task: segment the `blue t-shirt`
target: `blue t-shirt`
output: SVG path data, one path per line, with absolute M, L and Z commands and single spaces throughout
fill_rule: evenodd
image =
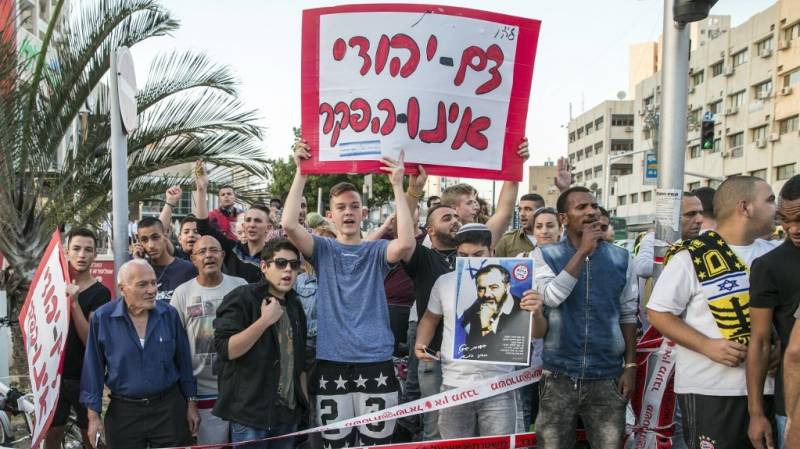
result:
M 198 276 L 198 272 L 196 268 L 192 263 L 182 259 L 174 258 L 173 262 L 166 266 L 158 266 L 152 265 L 156 275 L 158 287 L 157 300 L 165 300 L 168 304 L 171 300 L 174 290 L 180 285 Z
M 390 328 L 388 307 L 383 284 L 390 267 L 386 259 L 386 249 L 389 243 L 385 240 L 365 241 L 357 245 L 345 245 L 335 240 L 314 235 L 314 249 L 311 261 L 316 271 L 319 283 L 316 297 L 317 315 L 317 359 L 337 362 L 366 363 L 391 361 L 394 348 L 394 338 Z

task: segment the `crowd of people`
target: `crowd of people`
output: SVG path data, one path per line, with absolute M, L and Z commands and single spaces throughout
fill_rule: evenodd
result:
M 791 426 L 792 416 L 800 416 L 800 328 L 794 325 L 800 293 L 800 193 L 800 175 L 787 180 L 777 198 L 768 183 L 751 176 L 730 177 L 717 188 L 683 193 L 680 242 L 659 242 L 653 232 L 640 234 L 633 253 L 614 244 L 609 216 L 589 189 L 570 185 L 569 167 L 561 160 L 555 184 L 562 192 L 553 206 L 532 192 L 518 197 L 518 182 L 504 182 L 494 214 L 482 209 L 475 188 L 462 183 L 426 200 L 424 227 L 419 225 L 426 175 L 423 167 L 405 183 L 403 154 L 382 160 L 391 185 L 396 212 L 377 229 L 365 235 L 360 191 L 348 182 L 330 188 L 327 216 L 308 212 L 304 194 L 306 176 L 298 169 L 287 197 L 240 211 L 233 188 L 218 188 L 220 208 L 208 211 L 208 178 L 201 161 L 196 166 L 194 211 L 171 232 L 172 212 L 183 192 L 177 186 L 167 190 L 161 216 L 141 219 L 131 246 L 131 258 L 116 274 L 121 297 L 115 299 L 88 271 L 96 255 L 96 237 L 90 229 L 74 228 L 67 235 L 66 249 L 71 277 L 72 312 L 58 407 L 46 440 L 47 448 L 60 447 L 67 418 L 74 409 L 86 442 L 96 448 L 102 441 L 112 448 L 168 447 L 263 440 L 247 448 L 343 447 L 517 433 L 536 427 L 539 448 L 573 448 L 578 427 L 582 427 L 592 448 L 619 448 L 626 430 L 626 411 L 637 382 L 636 343 L 643 327 L 652 326 L 676 344 L 674 447 L 704 448 L 799 447 L 800 426 Z M 534 259 L 534 287 L 519 298 L 518 307 L 532 315 L 531 361 L 543 367 L 541 380 L 524 388 L 417 416 L 285 438 L 288 433 L 351 418 L 511 372 L 515 366 L 454 360 L 449 350 L 454 336 L 457 257 L 523 257 Z M 654 247 L 672 243 L 663 273 L 653 282 Z M 300 137 L 293 148 L 297 164 L 310 155 L 309 145 Z M 408 354 L 406 379 L 397 376 L 393 359 Z M 773 239 L 776 216 L 786 234 L 785 240 Z M 508 230 L 515 208 L 519 211 L 520 228 Z M 527 139 L 517 149 L 521 162 L 528 158 Z M 488 269 L 478 276 L 503 276 Z

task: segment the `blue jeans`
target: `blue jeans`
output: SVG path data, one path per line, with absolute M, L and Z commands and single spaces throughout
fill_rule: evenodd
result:
M 775 439 L 778 449 L 783 449 L 785 446 L 784 434 L 785 432 L 787 421 L 787 416 L 784 416 L 776 414 L 775 418 L 777 430 L 777 435 Z
M 231 443 L 267 438 L 282 435 L 289 433 L 295 432 L 297 428 L 297 423 L 279 425 L 273 426 L 268 430 L 258 429 L 246 426 L 235 422 L 231 422 Z M 282 439 L 255 443 L 239 446 L 239 448 L 254 449 L 293 449 L 295 437 L 290 437 Z
M 516 391 L 510 391 L 505 393 L 466 404 L 450 407 L 439 411 L 439 430 L 443 439 L 467 438 L 478 436 L 505 435 L 516 433 L 517 417 L 516 412 L 518 408 Z M 442 385 L 442 391 L 446 391 L 456 387 Z
M 672 440 L 672 449 L 688 449 L 687 445 L 684 438 L 682 418 L 682 414 L 678 403 L 676 399 L 675 403 L 674 420 L 675 424 L 674 429 Z
M 418 371 L 418 380 L 421 397 L 428 397 L 439 393 L 441 389 L 442 379 L 441 363 L 438 361 L 432 361 L 419 360 Z M 423 440 L 428 441 L 433 440 L 437 440 L 441 438 L 438 426 L 438 422 L 439 416 L 437 411 L 428 412 L 423 415 Z

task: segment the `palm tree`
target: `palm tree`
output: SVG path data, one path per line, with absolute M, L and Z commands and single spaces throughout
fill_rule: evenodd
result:
M 10 264 L 0 277 L 0 288 L 7 290 L 10 317 L 17 317 L 33 273 L 54 229 L 65 224 L 97 224 L 110 212 L 110 157 L 108 143 L 110 132 L 106 87 L 102 82 L 108 70 L 111 50 L 123 46 L 131 47 L 148 38 L 168 34 L 178 28 L 178 22 L 155 0 L 72 0 L 72 10 L 62 15 L 64 0 L 59 0 L 53 9 L 53 15 L 39 53 L 30 58 L 19 55 L 14 39 L 0 39 L 0 251 Z M 265 157 L 260 146 L 261 128 L 254 123 L 258 118 L 254 111 L 246 110 L 237 95 L 235 79 L 228 68 L 214 63 L 202 54 L 172 52 L 156 58 L 151 65 L 147 82 L 137 95 L 141 127 L 128 137 L 129 200 L 134 202 L 150 198 L 176 183 L 188 184 L 188 177 L 164 174 L 165 170 L 199 159 L 230 168 L 248 178 L 265 179 Z M 24 373 L 27 368 L 18 326 L 13 327 L 12 373 Z M 7 37 L 14 34 L 12 19 L 0 32 Z

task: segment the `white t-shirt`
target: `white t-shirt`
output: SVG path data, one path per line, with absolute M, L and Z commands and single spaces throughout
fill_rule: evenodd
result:
M 454 341 L 456 316 L 456 286 L 457 272 L 450 272 L 439 277 L 433 286 L 428 304 L 428 310 L 434 314 L 442 316 L 443 324 L 443 336 L 441 348 L 441 359 L 443 384 L 452 387 L 463 387 L 483 380 L 514 371 L 515 367 L 511 365 L 500 365 L 459 361 L 453 360 L 452 355 Z
M 696 274 L 689 252 L 684 250 L 674 255 L 663 271 L 654 288 L 647 307 L 658 312 L 668 312 L 679 316 L 690 326 L 709 338 L 718 339 L 723 337 L 709 308 L 708 303 Z M 676 369 L 674 389 L 677 394 L 698 394 L 714 396 L 745 396 L 747 393 L 744 363 L 734 368 L 715 362 L 701 354 L 678 345 L 676 345 Z M 776 246 L 771 242 L 757 239 L 751 246 L 729 246 L 749 268 L 754 259 L 772 250 Z M 764 389 L 764 394 L 772 394 L 774 390 L 774 377 L 768 377 Z
M 248 283 L 243 279 L 223 274 L 223 280 L 218 286 L 209 288 L 201 286 L 195 278 L 179 286 L 175 289 L 170 303 L 177 311 L 187 333 L 192 357 L 193 372 L 197 380 L 198 395 L 205 396 L 214 396 L 218 395 L 217 370 L 217 354 L 214 344 L 214 336 L 213 321 L 216 317 L 216 311 L 225 295 L 237 287 Z

